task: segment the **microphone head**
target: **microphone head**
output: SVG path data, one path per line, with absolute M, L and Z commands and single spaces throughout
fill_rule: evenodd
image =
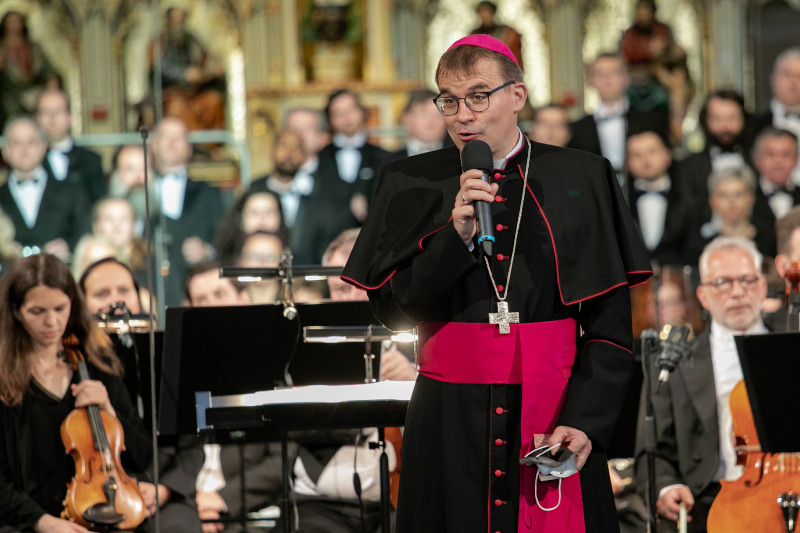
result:
M 491 173 L 493 166 L 493 158 L 491 149 L 486 142 L 479 140 L 473 140 L 466 143 L 463 148 L 461 154 L 462 167 L 464 170 L 477 169 L 483 170 L 487 174 Z

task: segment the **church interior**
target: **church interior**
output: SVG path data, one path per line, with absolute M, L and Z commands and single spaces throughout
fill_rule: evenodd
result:
M 204 264 L 285 269 L 288 264 L 343 267 L 335 245 L 345 238 L 347 254 L 368 214 L 384 163 L 453 144 L 431 99 L 440 93 L 435 79 L 438 60 L 453 42 L 468 34 L 490 34 L 506 44 L 523 68 L 528 101 L 517 117 L 520 132 L 535 142 L 591 152 L 608 159 L 656 274 L 648 283 L 630 289 L 634 339 L 672 323 L 688 323 L 699 333 L 717 318 L 697 295 L 703 287 L 701 253 L 712 239 L 729 236 L 751 240 L 763 260 L 765 291 L 759 314 L 769 331 L 799 331 L 797 293 L 800 276 L 800 0 L 263 0 L 0 0 L 0 123 L 5 124 L 0 141 L 0 277 L 20 258 L 49 252 L 68 264 L 83 288 L 97 262 L 112 257 L 132 273 L 138 300 L 127 316 L 153 311 L 161 329 L 171 307 L 197 305 L 190 284 L 204 274 Z M 633 460 L 642 372 L 638 371 L 608 457 L 622 533 L 644 531 L 648 518 Z M 285 278 L 248 284 L 239 303 L 282 304 L 349 299 L 352 287 L 340 281 L 301 280 L 287 293 Z M 26 196 L 39 175 L 58 184 L 60 199 L 39 191 L 35 201 Z M 32 167 L 19 143 L 26 142 L 34 153 Z M 416 376 L 413 349 L 404 370 Z M 111 305 L 88 309 L 107 318 Z M 729 291 L 748 280 L 727 278 Z

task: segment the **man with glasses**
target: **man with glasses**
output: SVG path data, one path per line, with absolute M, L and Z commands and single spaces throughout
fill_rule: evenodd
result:
M 700 257 L 699 270 L 701 283 L 697 290 L 697 298 L 711 316 L 710 329 L 698 337 L 689 359 L 683 361 L 673 373 L 665 390 L 652 396 L 657 430 L 656 452 L 657 512 L 668 521 L 677 521 L 682 503 L 686 506 L 690 517 L 689 532 L 704 532 L 709 508 L 720 488 L 720 480 L 733 481 L 742 474 L 734 448 L 729 397 L 733 388 L 743 377 L 734 341 L 734 335 L 767 333 L 760 314 L 761 304 L 766 295 L 766 282 L 761 274 L 762 256 L 751 241 L 738 237 L 720 237 L 708 244 Z M 640 432 L 637 444 L 637 482 L 640 492 L 644 494 L 647 482 L 644 455 L 644 435 Z
M 522 70 L 505 44 L 487 35 L 473 35 L 457 41 L 441 58 L 437 71 L 438 96 L 434 100 L 455 146 L 401 160 L 384 166 L 371 209 L 341 278 L 367 291 L 375 315 L 393 331 L 419 327 L 419 374 L 406 418 L 397 523 L 398 533 L 497 531 L 619 531 L 604 451 L 620 409 L 633 363 L 629 287 L 651 275 L 645 252 L 608 162 L 596 155 L 529 142 L 516 125 L 527 96 Z M 520 466 L 520 458 L 541 444 L 574 452 L 571 472 L 582 470 L 560 481 L 539 481 L 536 467 Z M 461 150 L 474 139 L 487 143 L 493 160 L 488 182 L 481 180 L 482 171 L 461 166 Z M 489 202 L 495 235 L 494 254 L 485 257 L 476 239 L 475 201 Z

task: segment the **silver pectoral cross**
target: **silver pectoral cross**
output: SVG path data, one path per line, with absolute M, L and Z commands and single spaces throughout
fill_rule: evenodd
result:
M 495 325 L 499 325 L 499 333 L 504 334 L 510 334 L 510 323 L 519 323 L 519 312 L 508 312 L 508 303 L 504 301 L 498 301 L 497 305 L 498 311 L 497 313 L 489 313 L 489 323 Z

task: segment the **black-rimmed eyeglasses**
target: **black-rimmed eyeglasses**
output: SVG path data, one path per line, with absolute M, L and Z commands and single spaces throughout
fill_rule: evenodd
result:
M 458 113 L 460 101 L 463 100 L 469 109 L 475 112 L 482 112 L 488 109 L 490 95 L 516 82 L 510 81 L 489 91 L 484 91 L 471 93 L 462 98 L 458 98 L 447 96 L 437 96 L 432 100 L 441 114 L 445 116 L 451 116 Z

